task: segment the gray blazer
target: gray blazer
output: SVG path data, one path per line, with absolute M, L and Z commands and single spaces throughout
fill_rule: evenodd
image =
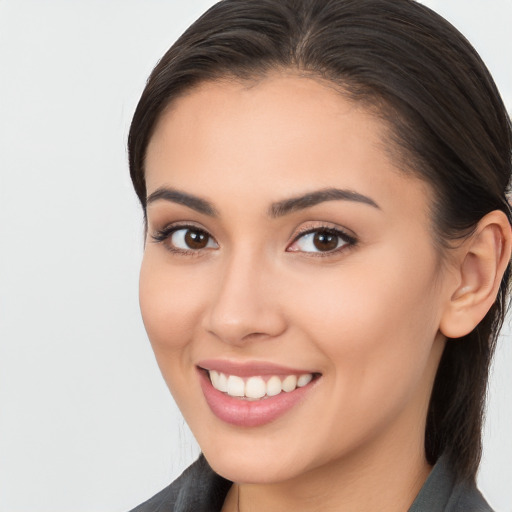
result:
M 183 472 L 181 476 L 166 488 L 144 503 L 135 508 L 130 512 L 220 512 L 227 493 L 232 483 L 212 471 L 202 454 L 198 460 Z M 408 512 L 493 512 L 479 491 L 472 483 L 456 483 L 448 462 L 445 457 L 441 457 L 434 467 L 425 483 Z

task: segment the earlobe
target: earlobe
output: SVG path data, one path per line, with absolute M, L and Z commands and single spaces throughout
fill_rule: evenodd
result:
M 474 233 L 455 251 L 460 251 L 456 270 L 459 278 L 455 289 L 451 295 L 441 318 L 440 329 L 447 338 L 458 338 L 466 335 L 474 329 L 487 313 L 496 299 L 502 278 L 510 259 L 512 239 L 510 224 L 505 214 L 500 211 L 492 211 L 480 220 Z

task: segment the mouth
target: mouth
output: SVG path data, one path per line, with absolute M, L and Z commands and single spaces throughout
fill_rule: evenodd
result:
M 271 364 L 237 364 L 225 361 L 202 362 L 197 366 L 202 390 L 208 405 L 215 416 L 225 422 L 234 425 L 244 427 L 257 427 L 274 421 L 302 402 L 320 378 L 321 374 L 316 372 L 293 370 Z

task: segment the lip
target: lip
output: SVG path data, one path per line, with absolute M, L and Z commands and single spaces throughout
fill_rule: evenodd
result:
M 230 375 L 235 375 L 241 377 L 262 376 L 271 376 L 275 375 L 279 376 L 311 374 L 318 374 L 318 372 L 308 369 L 296 369 L 267 362 L 258 361 L 238 362 L 228 360 L 212 359 L 204 360 L 197 363 L 198 367 L 205 370 L 213 370 Z
M 248 428 L 263 426 L 276 420 L 291 410 L 300 405 L 317 384 L 319 379 L 319 373 L 292 369 L 268 363 L 248 363 L 240 364 L 227 361 L 210 360 L 199 363 L 197 367 L 201 388 L 209 408 L 216 417 L 222 421 L 231 425 Z M 312 373 L 316 376 L 310 383 L 303 387 L 299 387 L 290 392 L 283 392 L 275 396 L 253 401 L 232 397 L 214 388 L 211 383 L 207 370 L 214 370 L 241 377 L 273 375 L 286 375 Z

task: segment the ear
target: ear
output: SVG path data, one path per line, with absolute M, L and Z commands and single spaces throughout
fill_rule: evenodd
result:
M 455 270 L 458 280 L 441 317 L 440 330 L 447 338 L 459 338 L 471 332 L 485 316 L 495 301 L 497 296 L 502 278 L 510 260 L 511 254 L 512 237 L 510 224 L 505 214 L 501 211 L 492 211 L 480 220 L 474 233 L 455 251 L 459 252 Z

